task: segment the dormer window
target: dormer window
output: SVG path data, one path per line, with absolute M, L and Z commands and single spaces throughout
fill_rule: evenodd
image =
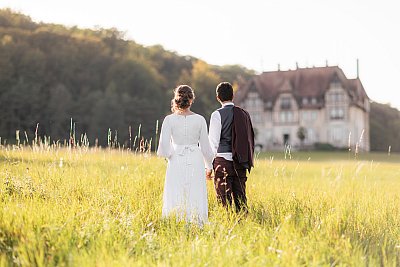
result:
M 334 104 L 334 105 L 341 104 L 345 103 L 346 99 L 345 93 L 341 90 L 339 91 L 334 91 L 328 94 L 328 98 L 329 103 Z
M 335 103 L 339 103 L 343 102 L 344 98 L 344 94 L 340 92 L 337 92 L 332 95 L 333 97 L 333 102 Z
M 266 104 L 267 109 L 268 108 L 271 108 L 272 106 L 272 102 L 270 101 L 269 100 Z
M 337 81 L 334 81 L 331 83 L 331 87 L 336 88 L 340 88 L 341 86 L 341 84 L 339 80 L 335 80 Z
M 286 110 L 291 109 L 291 98 L 289 97 L 282 97 L 281 100 L 281 109 Z
M 303 97 L 302 102 L 303 105 L 307 105 L 308 103 L 309 102 L 307 97 Z
M 317 104 L 317 100 L 314 96 L 311 100 L 311 102 L 313 105 Z
M 331 87 L 336 88 L 340 88 L 341 86 L 341 82 L 338 76 L 337 77 L 337 73 L 331 82 Z
M 245 105 L 251 108 L 255 108 L 257 104 L 257 100 L 259 100 L 259 96 L 257 92 L 249 92 L 248 94 L 247 105 Z
M 330 119 L 333 120 L 343 120 L 344 118 L 344 109 L 340 107 L 332 107 L 330 110 Z

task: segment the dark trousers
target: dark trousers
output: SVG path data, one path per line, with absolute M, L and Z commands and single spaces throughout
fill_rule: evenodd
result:
M 222 203 L 226 207 L 231 206 L 233 201 L 237 212 L 242 211 L 247 211 L 246 184 L 247 179 L 246 174 L 246 169 L 232 161 L 229 161 L 221 157 L 216 157 L 213 163 L 213 166 L 215 175 L 214 180 L 214 184 L 216 191 L 218 201 Z

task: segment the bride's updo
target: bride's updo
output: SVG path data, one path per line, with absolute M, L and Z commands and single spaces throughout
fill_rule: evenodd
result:
M 171 111 L 174 112 L 178 110 L 183 110 L 191 106 L 191 102 L 195 99 L 195 95 L 193 90 L 190 86 L 186 85 L 180 85 L 174 89 L 174 97 L 171 102 Z

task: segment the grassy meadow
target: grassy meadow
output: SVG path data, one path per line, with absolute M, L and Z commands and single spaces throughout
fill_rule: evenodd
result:
M 361 154 L 356 157 L 350 153 L 293 152 L 289 155 L 277 152 L 260 154 L 247 182 L 247 189 L 250 212 L 246 215 L 227 212 L 217 204 L 212 182 L 208 181 L 210 223 L 201 228 L 171 219 L 161 219 L 162 194 L 166 164 L 165 160 L 149 154 L 135 154 L 126 150 L 90 149 L 34 149 L 27 147 L 15 149 L 3 147 L 0 151 L 0 266 L 357 266 L 400 266 L 400 156 L 383 154 Z

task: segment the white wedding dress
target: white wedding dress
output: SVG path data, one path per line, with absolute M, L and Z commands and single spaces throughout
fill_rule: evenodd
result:
M 196 114 L 183 116 L 183 115 L 172 114 L 165 117 L 162 126 L 158 150 L 157 154 L 168 159 L 165 181 L 163 200 L 162 216 L 166 217 L 170 215 L 175 215 L 179 219 L 202 224 L 208 221 L 208 203 L 205 174 L 205 167 L 212 170 L 212 161 L 214 156 L 209 143 L 206 121 L 201 115 Z

